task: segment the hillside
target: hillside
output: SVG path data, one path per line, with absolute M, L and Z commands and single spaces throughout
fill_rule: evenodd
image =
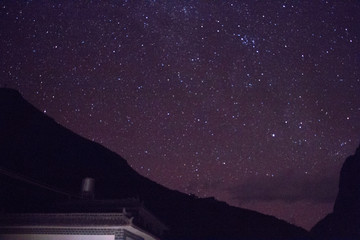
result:
M 308 233 L 304 230 L 276 218 L 245 209 L 237 208 L 211 198 L 203 199 L 192 196 L 168 189 L 142 176 L 132 169 L 124 159 L 115 153 L 94 142 L 83 138 L 58 124 L 52 119 L 38 110 L 29 103 L 15 90 L 3 88 L 0 92 L 0 164 L 1 176 L 0 191 L 2 211 L 12 212 L 21 211 L 45 211 L 51 208 L 52 203 L 68 198 L 68 196 L 43 189 L 21 180 L 18 176 L 24 176 L 74 195 L 78 194 L 82 178 L 90 176 L 96 179 L 96 199 L 118 199 L 130 197 L 135 197 L 141 199 L 147 208 L 166 224 L 171 229 L 166 239 L 305 239 Z M 8 173 L 16 173 L 13 177 Z

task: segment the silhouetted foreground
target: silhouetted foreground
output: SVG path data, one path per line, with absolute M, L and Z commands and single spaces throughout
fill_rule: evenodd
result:
M 333 213 L 329 214 L 322 220 L 314 226 L 311 232 L 317 239 L 352 239 L 350 240 L 360 239 L 360 145 L 355 154 L 347 158 L 341 170 L 339 186 L 339 192 L 334 206 Z
M 121 199 L 134 197 L 140 199 L 150 211 L 160 219 L 170 229 L 165 239 L 307 239 L 308 233 L 303 229 L 287 223 L 274 217 L 248 210 L 234 207 L 210 198 L 201 199 L 168 189 L 136 173 L 120 156 L 98 144 L 83 138 L 66 129 L 25 101 L 17 91 L 9 89 L 0 89 L 0 204 L 2 212 L 45 212 L 58 211 L 54 203 L 71 198 L 76 199 L 79 192 L 79 185 L 82 179 L 89 176 L 96 179 L 96 199 Z M 349 158 L 342 171 L 342 179 L 340 185 L 340 192 L 334 212 L 330 217 L 334 223 L 341 224 L 341 213 L 351 214 L 346 206 L 350 203 L 357 207 L 357 214 L 359 207 L 359 185 L 354 183 L 359 183 L 359 176 L 351 175 L 355 164 L 359 173 L 359 149 L 357 155 Z M 325 219 L 314 228 L 312 232 L 318 236 L 327 232 L 322 230 L 329 220 Z M 352 194 L 346 191 L 357 186 L 357 194 L 354 199 Z M 359 220 L 358 215 L 351 216 L 352 221 Z M 37 186 L 44 183 L 48 185 L 48 189 Z

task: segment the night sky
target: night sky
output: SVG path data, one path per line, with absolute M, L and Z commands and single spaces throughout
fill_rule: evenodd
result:
M 360 141 L 360 1 L 212 1 L 208 0 L 80 1 L 29 1 L 0 0 L 0 86 L 18 89 L 28 101 L 62 125 L 83 136 L 99 143 L 121 155 L 139 173 L 167 187 L 202 197 L 214 197 L 235 206 L 252 209 L 281 218 L 308 229 L 331 211 L 337 192 L 339 172 L 346 157 L 354 153 Z

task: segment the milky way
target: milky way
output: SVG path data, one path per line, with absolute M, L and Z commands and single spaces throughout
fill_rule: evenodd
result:
M 309 228 L 330 211 L 336 196 L 339 170 L 346 157 L 353 153 L 359 143 L 360 123 L 360 27 L 360 1 L 179 1 L 28 1 L 0 1 L 0 41 L 1 59 L 0 86 L 18 89 L 27 100 L 61 124 L 79 134 L 103 145 L 123 156 L 133 168 L 143 175 L 170 188 L 201 197 L 213 197 L 233 205 L 252 209 L 273 215 L 304 227 Z

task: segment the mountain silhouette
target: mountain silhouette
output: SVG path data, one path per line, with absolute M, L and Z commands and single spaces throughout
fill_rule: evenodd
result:
M 96 181 L 95 199 L 113 199 L 138 198 L 144 203 L 145 207 L 167 225 L 170 229 L 165 239 L 307 239 L 308 233 L 303 229 L 290 224 L 276 218 L 253 211 L 230 206 L 213 198 L 199 198 L 166 188 L 140 175 L 128 165 L 126 161 L 117 154 L 94 142 L 86 139 L 65 128 L 27 102 L 16 90 L 1 88 L 0 93 L 0 197 L 1 212 L 35 212 L 48 211 L 54 203 L 76 197 L 80 190 L 80 184 L 83 178 L 92 176 Z M 48 188 L 38 187 L 45 184 Z
M 351 240 L 360 239 L 360 145 L 354 154 L 346 159 L 341 169 L 339 185 L 339 191 L 334 206 L 333 212 L 327 216 L 314 226 L 311 230 L 312 235 L 317 239 L 344 239 Z

